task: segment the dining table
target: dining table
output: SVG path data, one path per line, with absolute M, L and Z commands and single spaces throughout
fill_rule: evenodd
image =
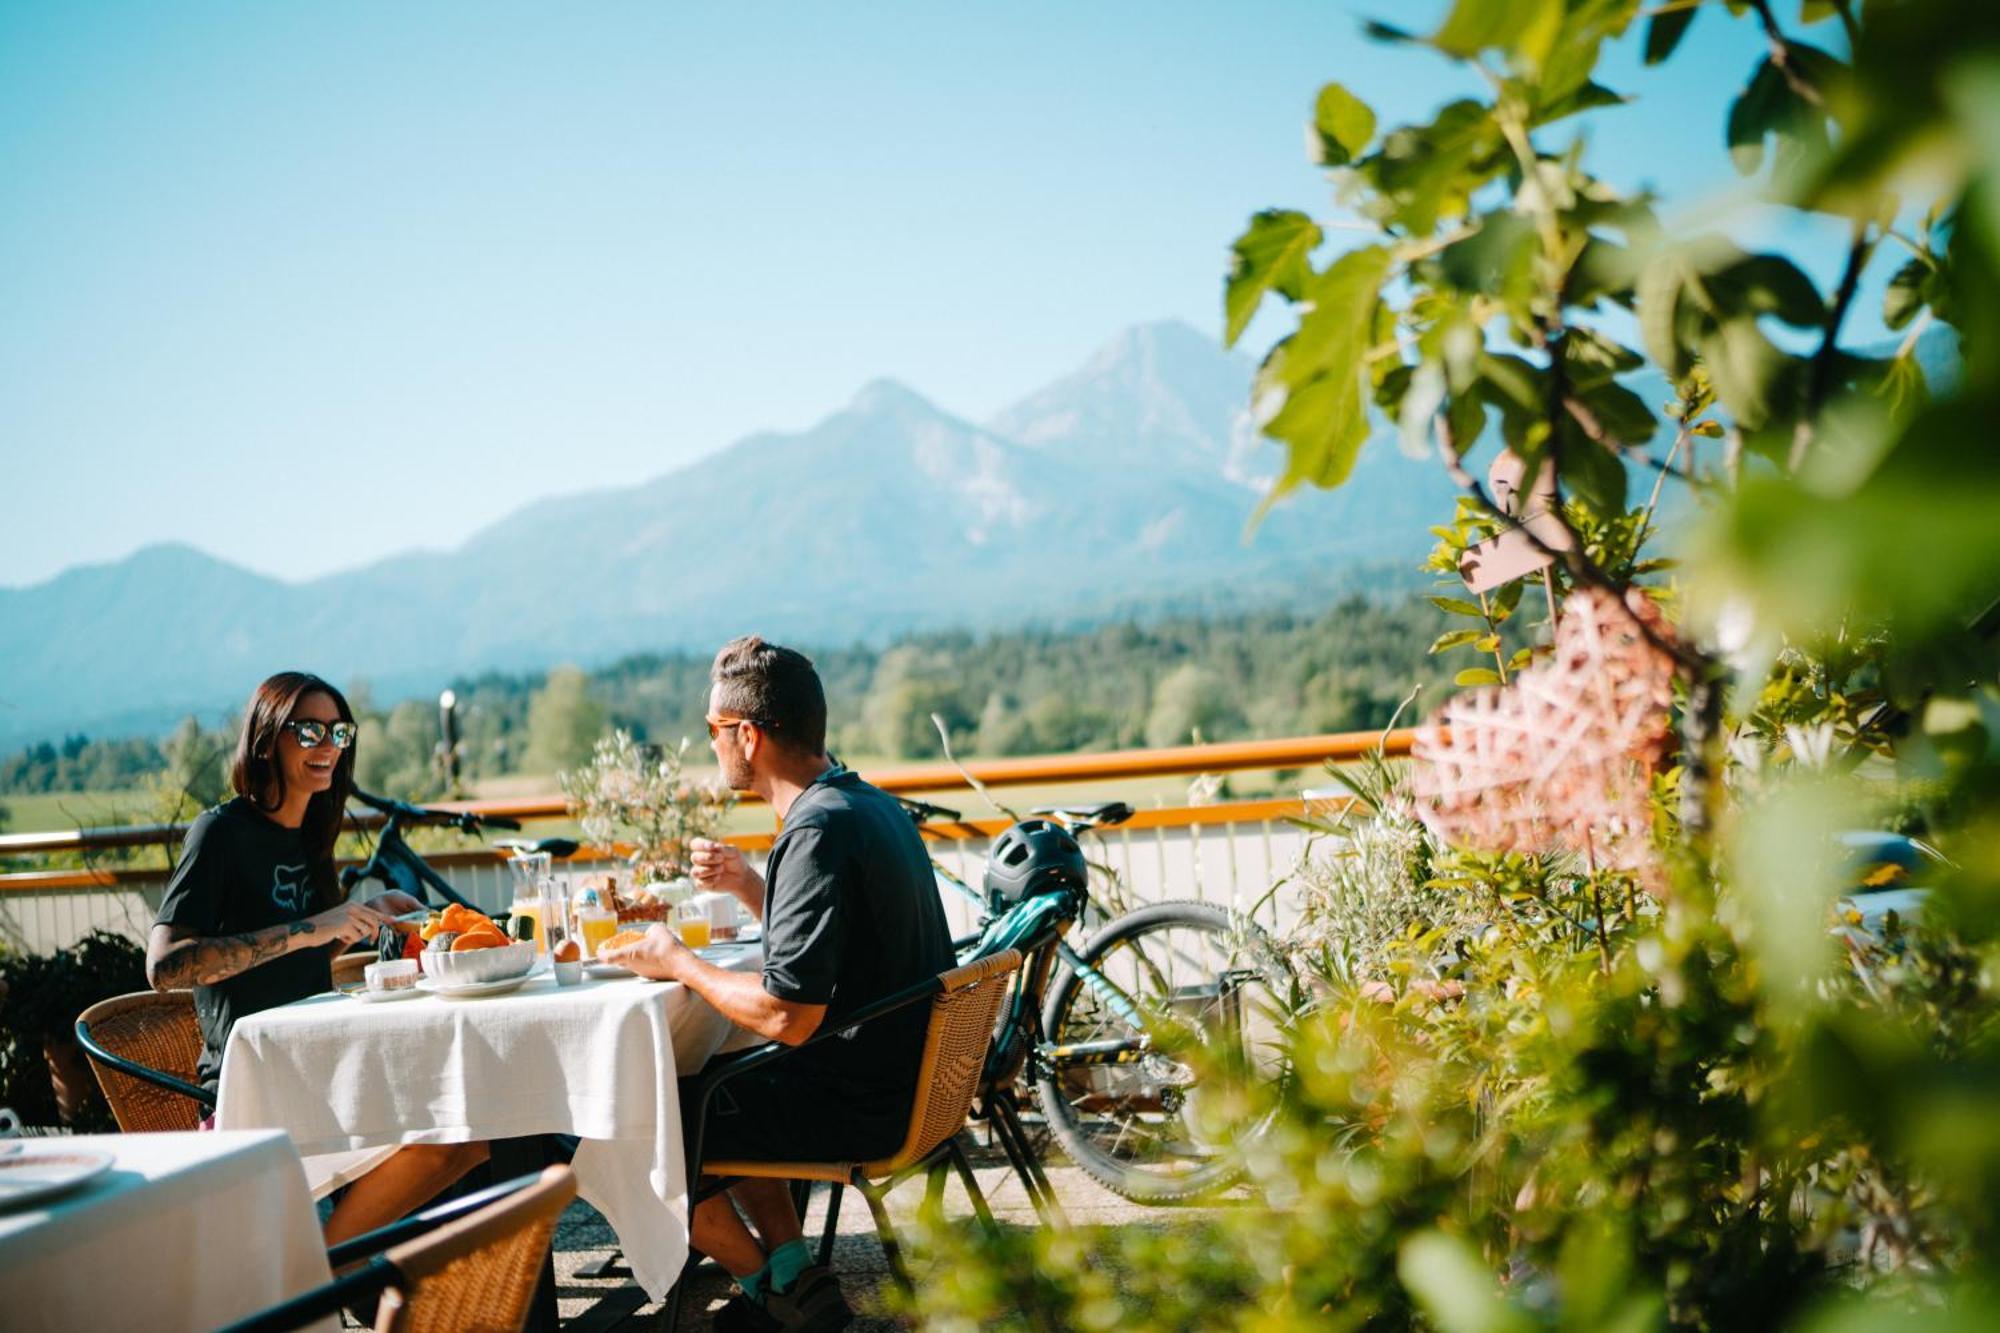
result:
M 327 993 L 245 1017 L 235 1024 L 222 1061 L 216 1123 L 222 1129 L 282 1128 L 296 1144 L 315 1194 L 322 1196 L 406 1144 L 484 1141 L 493 1146 L 494 1177 L 537 1164 L 520 1158 L 517 1146 L 564 1135 L 578 1140 L 571 1164 L 580 1194 L 613 1228 L 637 1284 L 656 1301 L 677 1281 L 688 1253 L 689 1193 L 682 1150 L 677 1076 L 696 1071 L 717 1051 L 755 1042 L 686 986 L 625 975 L 559 986 L 545 959 L 519 986 L 500 993 L 455 996 L 424 989 L 406 998 Z M 762 965 L 758 944 L 731 942 L 699 951 L 713 964 L 751 972 Z M 546 1320 L 553 1322 L 553 1291 L 538 1298 Z
M 321 1229 L 299 1156 L 287 1134 L 274 1129 L 212 1133 L 188 1132 L 46 1137 L 0 1141 L 0 1327 L 21 1331 L 98 1329 L 205 1330 L 232 1323 L 331 1280 Z M 38 1195 L 22 1188 L 20 1177 L 48 1178 L 65 1159 L 72 1165 L 55 1192 Z

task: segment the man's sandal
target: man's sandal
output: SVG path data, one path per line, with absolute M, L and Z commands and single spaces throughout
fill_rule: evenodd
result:
M 847 1327 L 854 1315 L 845 1300 L 836 1277 L 826 1266 L 815 1264 L 801 1271 L 791 1287 L 784 1291 L 771 1291 L 766 1298 L 765 1312 L 787 1333 L 834 1333 Z

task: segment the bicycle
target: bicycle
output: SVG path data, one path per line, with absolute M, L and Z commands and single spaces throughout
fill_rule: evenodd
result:
M 521 822 L 508 817 L 425 807 L 355 789 L 352 797 L 388 817 L 374 840 L 365 862 L 341 869 L 338 881 L 344 893 L 369 880 L 379 880 L 385 888 L 401 890 L 428 906 L 431 901 L 428 890 L 434 890 L 447 902 L 477 909 L 414 850 L 402 836 L 405 826 L 426 824 L 453 828 L 476 837 L 484 830 L 520 831 Z M 566 837 L 531 840 L 500 840 L 495 844 L 521 855 L 547 851 L 554 859 L 565 859 L 575 854 L 580 844 Z
M 1228 1144 L 1262 1127 L 1229 1126 L 1206 1105 L 1196 1066 L 1181 1057 L 1197 1044 L 1245 1055 L 1250 1072 L 1283 1078 L 1278 1029 L 1297 1001 L 1298 983 L 1281 951 L 1256 924 L 1215 904 L 1182 900 L 1149 904 L 1114 916 L 1085 884 L 1027 898 L 1003 910 L 933 857 L 938 883 L 976 906 L 980 930 L 953 942 L 963 961 L 1003 948 L 1019 948 L 1029 957 L 1003 1010 L 982 1082 L 977 1117 L 987 1120 L 1028 1195 L 1046 1220 L 1061 1214 L 1019 1117 L 1023 1082 L 1032 1088 L 1048 1127 L 1070 1158 L 1099 1184 L 1132 1201 L 1159 1205 L 1196 1199 L 1227 1188 L 1242 1174 Z M 1135 812 L 1121 801 L 1035 810 L 1074 839 L 1124 822 Z M 956 810 L 899 797 L 923 833 L 933 818 L 964 822 Z M 1073 927 L 1094 917 L 1103 923 L 1078 950 L 1066 938 Z M 1116 878 L 1102 861 L 1087 863 L 1101 875 Z

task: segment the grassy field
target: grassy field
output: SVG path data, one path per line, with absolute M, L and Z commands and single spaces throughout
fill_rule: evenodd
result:
M 71 792 L 0 796 L 0 807 L 6 810 L 5 830 L 14 833 L 51 831 L 115 824 L 151 822 L 155 815 L 154 796 L 138 789 L 100 792 Z

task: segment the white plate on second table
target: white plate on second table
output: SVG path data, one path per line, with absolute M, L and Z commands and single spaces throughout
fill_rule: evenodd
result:
M 114 1159 L 110 1153 L 96 1150 L 52 1149 L 24 1145 L 17 1151 L 0 1157 L 0 1210 L 64 1194 L 108 1170 Z
M 519 989 L 536 975 L 532 972 L 517 977 L 445 987 L 438 984 L 431 978 L 420 979 L 416 984 L 419 990 L 446 998 L 475 998 L 505 994 Z

